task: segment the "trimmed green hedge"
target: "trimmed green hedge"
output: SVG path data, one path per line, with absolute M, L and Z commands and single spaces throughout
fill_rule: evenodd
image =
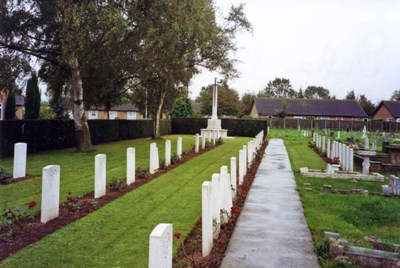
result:
M 74 123 L 72 120 L 6 120 L 0 122 L 0 157 L 12 156 L 14 152 L 14 144 L 18 142 L 23 142 L 27 143 L 28 153 L 38 152 L 48 150 L 68 148 L 76 146 Z M 148 137 L 152 137 L 152 120 L 88 120 L 89 127 L 93 144 L 98 144 L 122 140 Z M 171 124 L 169 120 L 160 120 L 160 131 L 161 135 L 166 135 L 171 133 Z
M 267 131 L 268 124 L 267 120 L 236 119 L 222 119 L 221 127 L 228 130 L 228 136 L 232 136 L 253 137 L 258 134 L 262 130 Z M 207 128 L 207 118 L 172 118 L 171 120 L 172 134 L 193 134 L 200 133 L 201 128 Z

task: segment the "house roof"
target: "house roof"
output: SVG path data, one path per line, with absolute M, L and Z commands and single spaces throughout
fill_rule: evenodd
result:
M 382 105 L 385 105 L 394 118 L 400 118 L 400 101 L 382 101 L 378 106 L 374 112 L 374 116 L 378 110 L 379 110 Z
M 111 107 L 110 111 L 133 111 L 138 112 L 139 110 L 136 105 L 129 103 L 125 103 L 127 104 L 123 104 Z M 89 106 L 91 107 L 87 110 L 105 110 L 107 109 L 103 106 L 98 107 L 93 105 L 94 106 Z
M 25 104 L 25 97 L 22 95 L 15 95 L 15 100 L 16 106 L 24 106 Z
M 367 115 L 356 100 L 326 100 L 304 99 L 286 99 L 286 114 L 293 116 L 324 116 L 347 117 L 367 117 Z M 257 98 L 254 101 L 258 113 L 265 116 L 276 115 L 276 111 L 282 109 L 282 103 L 283 99 Z

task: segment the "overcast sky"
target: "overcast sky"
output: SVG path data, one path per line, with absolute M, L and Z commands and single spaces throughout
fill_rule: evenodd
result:
M 312 0 L 215 0 L 220 13 L 226 14 L 231 3 L 235 4 L 247 2 L 245 8 L 245 12 L 253 27 L 253 34 L 243 33 L 238 35 L 237 42 L 239 49 L 235 57 L 241 61 L 236 67 L 240 72 L 240 77 L 229 82 L 230 87 L 234 88 L 242 95 L 247 92 L 256 93 L 265 87 L 269 81 L 277 77 L 290 79 L 293 88 L 297 91 L 310 85 L 322 86 L 330 90 L 331 94 L 339 98 L 344 98 L 347 92 L 352 89 L 358 94 L 365 94 L 374 104 L 384 99 L 389 99 L 394 90 L 400 89 L 400 0 L 336 0 L 332 1 Z M 200 88 L 213 82 L 213 77 L 219 77 L 218 73 L 211 73 L 204 71 L 193 79 L 189 87 L 193 99 L 200 93 Z

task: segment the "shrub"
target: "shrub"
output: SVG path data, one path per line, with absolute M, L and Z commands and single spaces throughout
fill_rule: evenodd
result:
M 326 239 L 322 239 L 314 241 L 313 245 L 315 253 L 320 257 L 324 259 L 328 259 L 329 257 L 330 244 L 329 239 L 325 238 Z
M 115 177 L 114 176 L 111 180 L 110 185 L 109 183 L 110 190 L 115 191 L 120 189 L 121 188 L 125 187 L 127 185 L 125 180 L 123 179 L 119 179 Z
M 143 179 L 146 179 L 150 177 L 150 174 L 148 170 L 146 169 L 145 169 L 138 167 L 136 170 L 136 177 Z
M 3 168 L 0 168 L 0 184 L 4 184 L 5 183 L 7 179 L 11 178 L 11 175 L 6 172 Z

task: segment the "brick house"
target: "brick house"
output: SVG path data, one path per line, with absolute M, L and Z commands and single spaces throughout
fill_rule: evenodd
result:
M 373 114 L 373 118 L 376 119 L 381 119 L 387 122 L 400 122 L 400 101 L 382 101 L 375 110 Z
M 327 100 L 303 99 L 286 99 L 286 118 L 291 119 L 308 119 L 331 120 L 351 120 L 358 121 L 367 120 L 368 116 L 356 100 L 335 100 L 331 99 Z M 270 118 L 277 117 L 277 112 L 283 109 L 283 99 L 261 98 L 257 98 L 252 101 L 250 115 L 254 118 Z
M 22 95 L 15 95 L 16 109 L 15 114 L 15 118 L 18 119 L 23 119 L 25 111 L 25 97 Z M 6 105 L 8 93 L 4 90 L 0 92 L 0 120 L 4 120 L 5 114 Z
M 128 120 L 143 119 L 143 117 L 138 108 L 134 104 L 126 103 L 128 104 L 124 104 L 112 107 L 109 111 L 109 118 L 110 120 L 117 119 L 126 119 Z M 105 107 L 101 107 L 91 106 L 89 109 L 85 110 L 85 115 L 89 120 L 94 119 L 106 119 L 108 118 L 107 113 L 107 109 L 106 111 Z

